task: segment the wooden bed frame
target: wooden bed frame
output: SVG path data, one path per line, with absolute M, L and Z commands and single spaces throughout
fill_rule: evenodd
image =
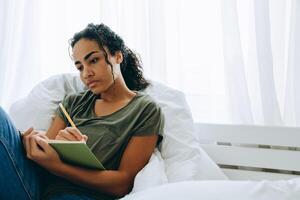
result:
M 300 173 L 300 128 L 292 127 L 277 127 L 259 126 L 237 125 L 223 125 L 196 123 L 196 130 L 199 135 L 200 143 L 201 146 L 208 154 L 222 169 L 229 179 L 234 180 L 270 180 L 289 179 L 299 177 Z

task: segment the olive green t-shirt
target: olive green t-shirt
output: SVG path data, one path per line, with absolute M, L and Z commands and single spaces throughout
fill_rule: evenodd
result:
M 117 170 L 119 166 L 123 153 L 131 137 L 136 136 L 159 135 L 160 139 L 163 132 L 164 122 L 164 118 L 161 109 L 155 101 L 148 95 L 142 92 L 136 92 L 136 94 L 128 104 L 117 111 L 111 114 L 104 116 L 97 116 L 94 111 L 95 101 L 101 97 L 94 94 L 89 90 L 80 93 L 68 95 L 63 99 L 62 104 L 64 106 L 80 132 L 88 136 L 87 144 L 92 151 L 106 169 L 113 170 Z M 63 183 L 50 184 L 46 191 L 52 193 L 56 191 L 64 191 L 72 193 L 78 191 L 78 188 L 72 188 L 77 186 L 65 181 L 59 181 Z M 59 107 L 57 111 L 58 116 L 63 119 L 68 127 L 70 125 L 67 119 Z M 138 149 L 138 151 L 143 151 L 143 149 Z

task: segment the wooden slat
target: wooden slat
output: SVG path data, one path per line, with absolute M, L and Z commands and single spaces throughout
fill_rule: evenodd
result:
M 300 127 L 277 127 L 259 126 L 237 125 L 221 125 L 211 124 L 195 123 L 196 129 L 201 141 L 227 142 L 235 143 L 250 144 L 257 144 L 277 146 L 300 147 Z
M 251 171 L 244 170 L 230 169 L 222 169 L 222 170 L 227 177 L 231 180 L 251 180 L 255 181 L 260 180 L 286 180 L 299 177 L 300 176 L 289 174 L 271 173 L 267 172 Z
M 216 163 L 224 165 L 232 165 L 250 167 L 262 168 L 275 169 L 295 171 L 300 171 L 300 164 L 299 160 L 300 156 L 300 151 L 277 150 L 275 149 L 250 148 L 246 147 L 226 146 L 210 144 L 202 144 L 201 146 Z

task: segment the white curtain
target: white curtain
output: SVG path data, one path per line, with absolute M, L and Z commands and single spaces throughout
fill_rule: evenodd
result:
M 10 102 L 26 93 L 28 85 L 36 80 L 39 74 L 40 59 L 32 59 L 37 58 L 41 55 L 38 49 L 39 35 L 34 28 L 34 24 L 37 23 L 38 16 L 37 9 L 33 9 L 39 5 L 32 6 L 32 2 L 25 3 L 25 1 L 4 1 L 2 0 L 0 4 L 0 25 L 1 29 L 0 36 L 0 86 L 0 94 L 1 104 L 6 109 Z
M 298 78 L 300 68 L 297 56 L 299 53 L 300 8 L 299 1 L 295 0 L 247 0 L 243 1 L 229 0 L 227 1 L 222 1 L 222 13 L 224 48 L 224 66 L 226 73 L 226 80 L 230 105 L 230 112 L 232 116 L 232 123 L 272 125 L 282 125 L 295 126 L 299 125 L 299 83 Z
M 287 42 L 288 46 L 287 51 L 288 49 L 287 62 L 287 74 L 285 92 L 285 101 L 283 106 L 284 110 L 283 113 L 283 117 L 286 123 L 286 124 L 300 126 L 300 79 L 299 81 L 300 73 L 300 59 L 299 55 L 300 49 L 300 1 L 293 0 L 290 9 L 291 9 L 290 28 L 289 38 Z
M 69 55 L 69 48 L 68 41 L 74 33 L 82 29 L 89 23 L 105 23 L 122 36 L 128 46 L 140 54 L 144 65 L 144 70 L 147 77 L 153 80 L 159 81 L 184 92 L 190 105 L 195 121 L 215 123 L 259 124 L 268 125 L 299 125 L 300 111 L 299 83 L 298 78 L 300 74 L 299 61 L 300 16 L 299 0 L 245 0 L 241 1 L 233 0 L 125 0 L 53 0 L 49 1 L 29 0 L 0 0 L 0 105 L 6 109 L 16 100 L 23 97 L 40 81 L 52 75 L 67 72 L 76 72 Z

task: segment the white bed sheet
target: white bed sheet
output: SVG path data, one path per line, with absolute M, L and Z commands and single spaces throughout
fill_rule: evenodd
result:
M 125 196 L 122 200 L 192 200 L 300 200 L 300 178 L 295 179 L 276 181 L 230 181 L 226 180 L 220 181 L 192 181 L 180 182 L 163 185 Z

